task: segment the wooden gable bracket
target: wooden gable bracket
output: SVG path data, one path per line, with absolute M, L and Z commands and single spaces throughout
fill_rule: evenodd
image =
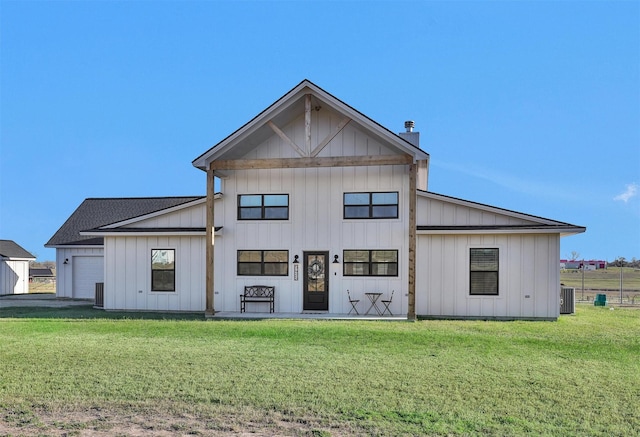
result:
M 351 120 L 349 117 L 345 117 L 325 138 L 311 153 L 311 157 L 316 157 L 336 135 L 338 135 Z
M 305 152 L 292 140 L 279 128 L 270 120 L 267 123 L 272 130 L 286 143 L 290 145 L 301 157 L 305 157 L 309 155 Z
M 336 137 L 352 119 L 348 117 L 343 118 L 341 122 L 311 151 L 311 113 L 312 109 L 311 104 L 311 94 L 307 94 L 305 97 L 305 148 L 304 150 L 299 146 L 290 138 L 271 120 L 266 123 L 274 132 L 299 155 L 302 157 L 315 157 Z

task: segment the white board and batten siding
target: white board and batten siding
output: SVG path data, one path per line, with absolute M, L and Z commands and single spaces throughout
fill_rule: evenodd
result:
M 482 234 L 456 235 L 441 234 L 433 235 L 419 233 L 417 242 L 416 311 L 418 315 L 431 317 L 556 319 L 559 315 L 559 297 L 560 289 L 559 266 L 560 234 L 526 233 L 487 233 Z M 527 219 L 471 207 L 452 204 L 442 201 L 418 197 L 418 216 L 428 218 L 423 222 L 433 226 L 444 225 L 498 225 L 533 224 Z M 470 248 L 499 248 L 499 263 L 498 296 L 484 296 L 470 295 Z
M 82 247 L 58 247 L 56 251 L 56 293 L 57 297 L 88 299 L 95 299 L 95 283 L 103 282 L 104 278 L 104 252 L 102 247 L 98 246 L 86 246 Z
M 195 202 L 192 206 L 186 207 L 181 207 L 174 211 L 162 214 L 149 218 L 122 226 L 122 228 L 134 227 L 135 228 L 191 228 L 204 227 L 206 222 L 206 210 L 205 199 Z
M 29 261 L 27 260 L 2 259 L 0 262 L 0 295 L 9 294 L 25 294 L 29 293 L 29 284 L 28 280 L 29 276 Z
M 329 313 L 348 313 L 351 308 L 345 290 L 350 289 L 351 296 L 361 300 L 361 306 L 366 302 L 365 292 L 377 291 L 388 297 L 393 289 L 395 293 L 391 311 L 395 314 L 406 314 L 407 308 L 406 285 L 408 281 L 408 167 L 404 165 L 387 166 L 336 167 L 283 169 L 237 170 L 221 181 L 224 197 L 215 203 L 215 223 L 225 225 L 220 236 L 215 239 L 215 265 L 214 286 L 216 311 L 240 311 L 239 295 L 246 285 L 272 285 L 276 287 L 275 312 L 301 312 L 303 308 L 303 252 L 308 251 L 328 251 Z M 367 219 L 351 220 L 343 218 L 343 196 L 345 192 L 375 192 L 396 190 L 399 194 L 399 218 L 380 220 Z M 343 250 L 360 250 L 398 250 L 399 277 L 343 277 Z M 238 221 L 237 216 L 237 198 L 238 194 L 289 194 L 289 219 L 281 221 Z M 237 250 L 289 250 L 289 276 L 237 276 Z M 347 125 L 323 150 L 319 156 L 385 155 L 393 153 L 361 131 Z M 297 156 L 295 151 L 275 134 L 247 155 L 246 159 L 275 158 L 292 158 Z M 325 117 L 313 131 L 312 145 L 320 142 L 341 119 L 337 117 Z M 304 126 L 302 118 L 282 129 L 296 144 L 304 144 Z M 297 254 L 300 260 L 298 278 L 295 278 L 293 259 Z M 246 311 L 265 311 L 265 306 L 249 305 Z M 334 254 L 339 256 L 339 264 L 333 264 Z
M 114 237 L 106 236 L 104 245 L 106 258 L 105 273 L 104 309 L 167 311 L 205 311 L 205 261 L 203 255 L 205 248 L 205 239 L 201 236 L 132 236 Z M 167 291 L 157 292 L 151 291 L 151 253 L 153 249 L 175 249 L 175 291 Z

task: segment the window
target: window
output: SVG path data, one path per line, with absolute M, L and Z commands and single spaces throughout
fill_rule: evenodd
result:
M 470 295 L 498 295 L 499 248 L 470 248 Z
M 288 251 L 284 250 L 239 250 L 238 255 L 237 274 L 240 276 L 288 276 Z
M 343 253 L 343 276 L 398 276 L 398 250 L 345 250 Z
M 153 249 L 151 252 L 151 291 L 175 291 L 175 249 Z
M 364 193 L 344 193 L 344 219 L 359 219 L 398 218 L 398 192 L 366 192 Z
M 255 194 L 253 195 L 238 195 L 238 220 L 287 220 L 289 215 L 289 194 Z

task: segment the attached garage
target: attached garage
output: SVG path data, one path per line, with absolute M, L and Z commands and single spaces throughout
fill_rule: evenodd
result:
M 95 256 L 74 256 L 72 260 L 73 270 L 73 298 L 86 299 L 94 299 L 95 295 L 95 284 L 104 281 L 104 265 L 103 257 Z

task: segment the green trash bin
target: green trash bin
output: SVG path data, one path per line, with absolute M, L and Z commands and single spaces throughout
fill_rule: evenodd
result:
M 594 306 L 606 306 L 607 300 L 606 294 L 596 294 L 596 296 L 594 302 Z

